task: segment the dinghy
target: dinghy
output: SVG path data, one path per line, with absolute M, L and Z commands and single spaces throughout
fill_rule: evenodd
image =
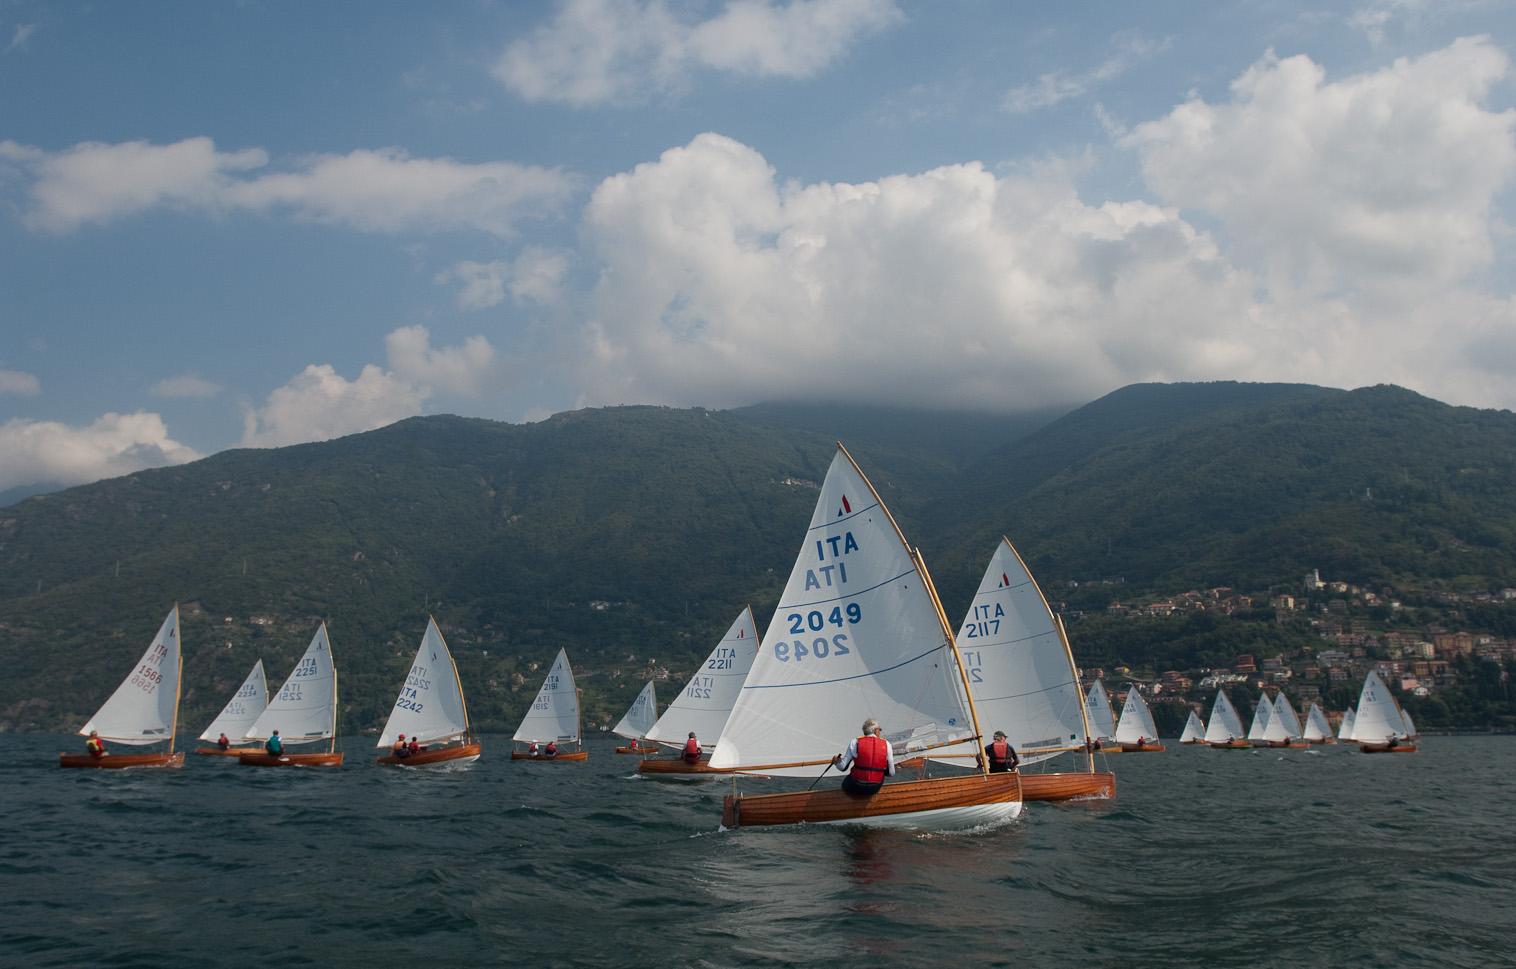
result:
M 147 649 L 129 674 L 89 721 L 77 732 L 83 737 L 95 732 L 100 740 L 135 747 L 166 743 L 166 750 L 148 753 L 116 754 L 107 750 L 101 755 L 60 753 L 59 767 L 114 769 L 139 768 L 176 768 L 183 765 L 185 754 L 173 750 L 176 731 L 182 669 L 182 654 L 178 606 L 174 605 Z
M 482 746 L 472 735 L 467 708 L 456 664 L 434 619 L 430 618 L 410 669 L 375 747 L 391 751 L 375 759 L 379 764 L 409 768 L 444 766 L 459 767 L 472 763 L 480 757 Z M 393 746 L 399 736 L 416 739 L 420 749 L 403 757 L 394 755 Z
M 1268 746 L 1266 735 L 1270 722 L 1273 718 L 1274 705 L 1267 694 L 1263 692 L 1255 705 L 1253 719 L 1247 734 L 1247 738 L 1253 746 Z
M 1219 688 L 1204 738 L 1208 747 L 1215 749 L 1249 749 L 1252 745 L 1245 737 L 1236 709 L 1226 695 L 1223 689 Z
M 540 752 L 542 746 L 550 742 L 557 744 L 581 743 L 580 703 L 573 673 L 565 649 L 560 649 L 530 709 L 513 737 L 514 742 L 540 747 L 537 754 L 526 748 L 512 750 L 512 760 L 526 760 L 540 762 L 578 762 L 588 760 L 588 750 L 559 751 L 551 757 Z
M 1352 735 L 1363 753 L 1416 753 L 1416 747 L 1407 730 L 1398 703 L 1377 673 L 1371 670 L 1367 675 L 1359 699 Z
M 654 682 L 649 680 L 620 721 L 612 728 L 613 732 L 631 741 L 630 745 L 614 748 L 617 754 L 647 755 L 656 753 L 657 747 L 649 742 L 642 742 L 657 720 L 657 703 Z
M 692 732 L 697 738 L 708 738 L 701 744 L 705 754 L 693 765 L 679 756 L 644 760 L 636 767 L 639 774 L 667 780 L 708 780 L 730 775 L 734 771 L 713 769 L 709 763 L 709 753 L 723 729 L 755 659 L 759 646 L 756 624 L 750 607 L 745 607 L 683 689 L 648 733 L 649 740 L 666 745 L 677 755 Z
M 897 756 L 909 757 L 956 745 L 974 750 L 983 740 L 960 662 L 954 663 L 955 641 L 919 552 L 912 550 L 882 500 L 840 443 L 826 476 L 805 538 L 776 612 L 710 761 L 712 768 L 818 779 L 831 771 L 833 756 L 847 749 L 866 719 L 877 719 Z M 835 788 L 725 798 L 722 823 L 726 828 L 807 823 L 943 830 L 975 826 L 1018 816 L 1022 808 L 1019 774 L 981 771 L 970 775 L 888 783 L 872 796 L 854 796 Z
M 1336 742 L 1332 735 L 1330 726 L 1319 705 L 1313 702 L 1308 711 L 1306 723 L 1302 735 L 1304 740 L 1309 744 L 1331 744 Z
M 1163 752 L 1165 748 L 1158 738 L 1158 732 L 1148 707 L 1135 684 L 1130 684 L 1115 737 L 1123 752 Z
M 266 675 L 260 658 L 238 689 L 219 714 L 200 736 L 200 740 L 216 743 L 221 735 L 241 739 L 252 724 L 267 706 L 268 699 Z M 215 756 L 237 756 L 243 753 L 258 753 L 262 748 L 249 746 L 229 746 L 225 748 L 218 745 L 207 748 L 203 747 L 195 749 L 196 755 Z
M 1309 746 L 1304 740 L 1298 717 L 1292 706 L 1282 690 L 1275 697 L 1269 721 L 1265 729 L 1264 737 L 1265 745 L 1271 748 L 1282 748 L 1303 749 Z M 1260 705 L 1268 701 L 1265 697 L 1260 699 Z
M 1338 739 L 1339 741 L 1349 742 L 1354 740 L 1354 731 L 1356 716 L 1356 712 L 1351 706 L 1344 714 L 1339 726 Z
M 328 751 L 291 752 L 287 749 L 277 755 L 261 750 L 239 754 L 238 763 L 247 766 L 274 767 L 303 766 L 338 767 L 343 763 L 343 754 L 336 751 L 337 677 L 330 646 L 326 624 L 322 621 L 305 652 L 278 692 L 244 735 L 246 739 L 267 741 L 277 730 L 284 745 L 329 742 Z
M 1114 715 L 1106 690 L 1101 679 L 1096 678 L 1089 688 L 1085 701 L 1090 732 L 1096 745 L 1111 745 L 1116 743 L 1116 729 Z
M 1409 712 L 1401 707 L 1400 711 L 1403 724 L 1408 738 L 1414 741 L 1417 738 L 1418 734 Z
M 1200 745 L 1205 743 L 1205 726 L 1194 711 L 1190 710 L 1186 724 L 1180 738 L 1181 745 Z

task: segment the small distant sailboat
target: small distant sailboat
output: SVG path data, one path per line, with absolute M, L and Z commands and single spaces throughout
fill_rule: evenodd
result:
M 1190 710 L 1186 724 L 1180 738 L 1181 745 L 1200 745 L 1205 743 L 1206 728 L 1194 710 Z
M 1310 706 L 1302 736 L 1308 744 L 1331 744 L 1336 742 L 1332 735 L 1330 726 L 1324 714 L 1318 704 L 1314 702 Z
M 1402 707 L 1400 711 L 1403 724 L 1405 728 L 1408 738 L 1414 741 L 1417 738 L 1418 734 L 1410 714 Z
M 176 731 L 182 671 L 182 655 L 178 606 L 174 605 L 147 649 L 129 674 L 95 714 L 78 732 L 83 737 L 95 732 L 100 740 L 137 747 L 167 742 L 166 750 L 153 753 L 101 755 L 60 753 L 59 766 L 65 768 L 176 768 L 183 765 L 185 754 L 173 750 Z
M 1255 746 L 1268 746 L 1266 735 L 1270 722 L 1273 718 L 1274 709 L 1273 704 L 1267 694 L 1261 693 L 1254 709 L 1253 719 L 1246 738 Z
M 400 758 L 392 752 L 378 757 L 376 763 L 409 768 L 442 766 L 459 767 L 473 763 L 481 756 L 482 746 L 472 734 L 467 707 L 456 665 L 435 620 L 430 617 L 414 660 L 376 745 L 379 749 L 392 748 L 399 736 L 414 738 L 421 750 Z
M 1349 742 L 1354 740 L 1354 732 L 1356 717 L 1356 710 L 1350 706 L 1344 714 L 1339 726 L 1339 731 L 1337 737 L 1339 741 Z
M 631 741 L 630 745 L 615 748 L 617 754 L 653 754 L 659 749 L 644 739 L 657 721 L 657 702 L 654 681 L 649 680 L 620 721 L 612 729 L 614 733 Z
M 1363 753 L 1379 753 L 1384 752 L 1401 753 L 1416 752 L 1416 746 L 1406 727 L 1402 713 L 1392 694 L 1377 673 L 1371 670 L 1367 675 L 1358 703 L 1353 736 Z
M 1096 745 L 1116 743 L 1116 727 L 1114 713 L 1109 701 L 1108 695 L 1101 679 L 1096 678 L 1090 687 L 1086 697 L 1086 706 L 1090 734 Z
M 1308 746 L 1303 737 L 1299 721 L 1293 707 L 1281 689 L 1273 701 L 1273 709 L 1265 729 L 1263 738 L 1266 746 L 1273 748 L 1289 748 L 1302 749 Z M 1265 696 L 1259 700 L 1261 706 L 1268 702 Z
M 260 658 L 220 713 L 198 738 L 216 744 L 220 736 L 241 739 L 267 706 L 268 694 L 265 672 Z M 196 755 L 221 756 L 235 756 L 245 753 L 258 753 L 261 747 L 218 746 L 196 748 Z
M 531 707 L 513 737 L 515 742 L 533 746 L 551 744 L 575 744 L 581 742 L 581 710 L 575 679 L 565 649 L 560 649 Z M 557 751 L 551 756 L 527 748 L 512 750 L 511 759 L 516 760 L 579 762 L 588 760 L 588 750 Z
M 1204 738 L 1207 745 L 1214 749 L 1249 749 L 1252 745 L 1244 736 L 1244 732 L 1236 710 L 1223 689 L 1219 688 Z
M 1159 742 L 1158 733 L 1149 708 L 1135 684 L 1130 684 L 1119 723 L 1114 738 L 1120 745 L 1123 752 L 1164 752 L 1165 746 Z
M 337 678 L 326 626 L 322 621 L 305 652 L 272 700 L 243 736 L 247 739 L 266 741 L 277 731 L 283 744 L 302 744 L 329 741 L 329 751 L 319 751 L 268 753 L 266 749 L 238 754 L 239 763 L 246 766 L 305 766 L 338 767 L 343 763 L 343 754 L 336 751 Z
M 760 643 L 751 607 L 745 607 L 696 672 L 647 735 L 648 739 L 678 751 L 686 743 L 690 732 L 707 739 L 701 747 L 708 752 L 722 732 L 756 658 Z M 638 764 L 637 773 L 662 779 L 707 780 L 735 773 L 711 768 L 708 753 L 694 764 L 688 763 L 682 756 L 644 760 Z

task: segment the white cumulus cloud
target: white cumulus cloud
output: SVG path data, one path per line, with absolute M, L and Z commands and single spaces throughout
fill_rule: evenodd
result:
M 0 424 L 0 452 L 6 456 L 0 463 L 0 490 L 41 483 L 75 485 L 161 466 L 179 464 L 199 459 L 203 455 L 169 437 L 166 427 L 158 413 L 138 412 L 128 414 L 108 413 L 84 427 L 49 421 L 13 419 Z
M 40 393 L 41 387 L 39 379 L 34 375 L 28 372 L 6 369 L 0 369 L 0 395 L 35 396 Z
M 465 309 L 483 309 L 502 304 L 508 295 L 517 300 L 529 300 L 543 305 L 558 302 L 569 265 L 568 253 L 536 247 L 527 247 L 515 260 L 497 260 L 489 262 L 462 261 L 433 277 L 438 285 L 459 284 L 457 303 Z
M 459 346 L 432 348 L 428 330 L 420 325 L 395 329 L 385 338 L 389 365 L 395 374 L 412 383 L 449 394 L 463 396 L 478 396 L 483 384 L 493 372 L 496 364 L 494 349 L 486 338 L 478 335 L 469 337 Z

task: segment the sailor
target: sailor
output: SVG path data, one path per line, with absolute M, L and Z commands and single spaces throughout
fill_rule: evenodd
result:
M 555 758 L 559 752 L 555 741 L 550 740 L 547 744 L 543 751 L 543 756 L 550 758 Z
M 875 793 L 882 787 L 884 776 L 894 776 L 895 766 L 892 747 L 882 736 L 882 728 L 876 719 L 869 718 L 862 725 L 862 735 L 851 742 L 845 754 L 834 756 L 833 763 L 840 770 L 849 772 L 842 782 L 841 789 L 850 794 L 867 796 Z
M 696 736 L 696 732 L 691 731 L 685 744 L 682 751 L 681 756 L 684 762 L 692 765 L 698 763 L 701 755 L 701 748 Z
M 408 745 L 408 755 L 418 754 L 421 749 L 419 742 L 419 737 L 416 735 L 412 735 Z
M 399 759 L 403 759 L 409 756 L 410 752 L 406 742 L 406 736 L 402 732 L 392 746 L 392 753 L 395 758 Z
M 217 740 L 218 747 L 223 751 L 229 750 L 230 743 L 229 739 L 223 730 L 220 734 Z
M 990 773 L 1010 772 L 1016 770 L 1019 765 L 1019 758 L 1013 747 L 1008 742 L 1006 735 L 1003 731 L 996 731 L 993 736 L 993 742 L 985 747 L 985 753 L 988 761 Z
M 268 755 L 276 757 L 281 756 L 283 752 L 283 746 L 278 729 L 272 731 L 271 735 L 266 742 L 265 748 Z
M 540 756 L 540 749 L 538 743 L 532 740 L 529 745 L 528 752 L 530 756 L 535 757 Z
M 87 751 L 92 758 L 99 759 L 107 754 L 104 744 L 96 730 L 91 730 L 86 741 L 86 747 Z

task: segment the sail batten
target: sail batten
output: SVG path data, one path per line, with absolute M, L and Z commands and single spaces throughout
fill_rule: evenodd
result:
M 434 743 L 452 739 L 469 733 L 468 715 L 455 662 L 435 620 L 430 617 L 413 662 L 376 744 L 378 748 L 390 748 L 401 733 L 419 743 Z
M 178 607 L 176 605 L 164 620 L 149 646 L 128 675 L 88 722 L 79 729 L 80 736 L 96 730 L 101 738 L 130 746 L 143 746 L 170 740 L 173 736 L 176 724 L 182 661 L 182 648 Z

